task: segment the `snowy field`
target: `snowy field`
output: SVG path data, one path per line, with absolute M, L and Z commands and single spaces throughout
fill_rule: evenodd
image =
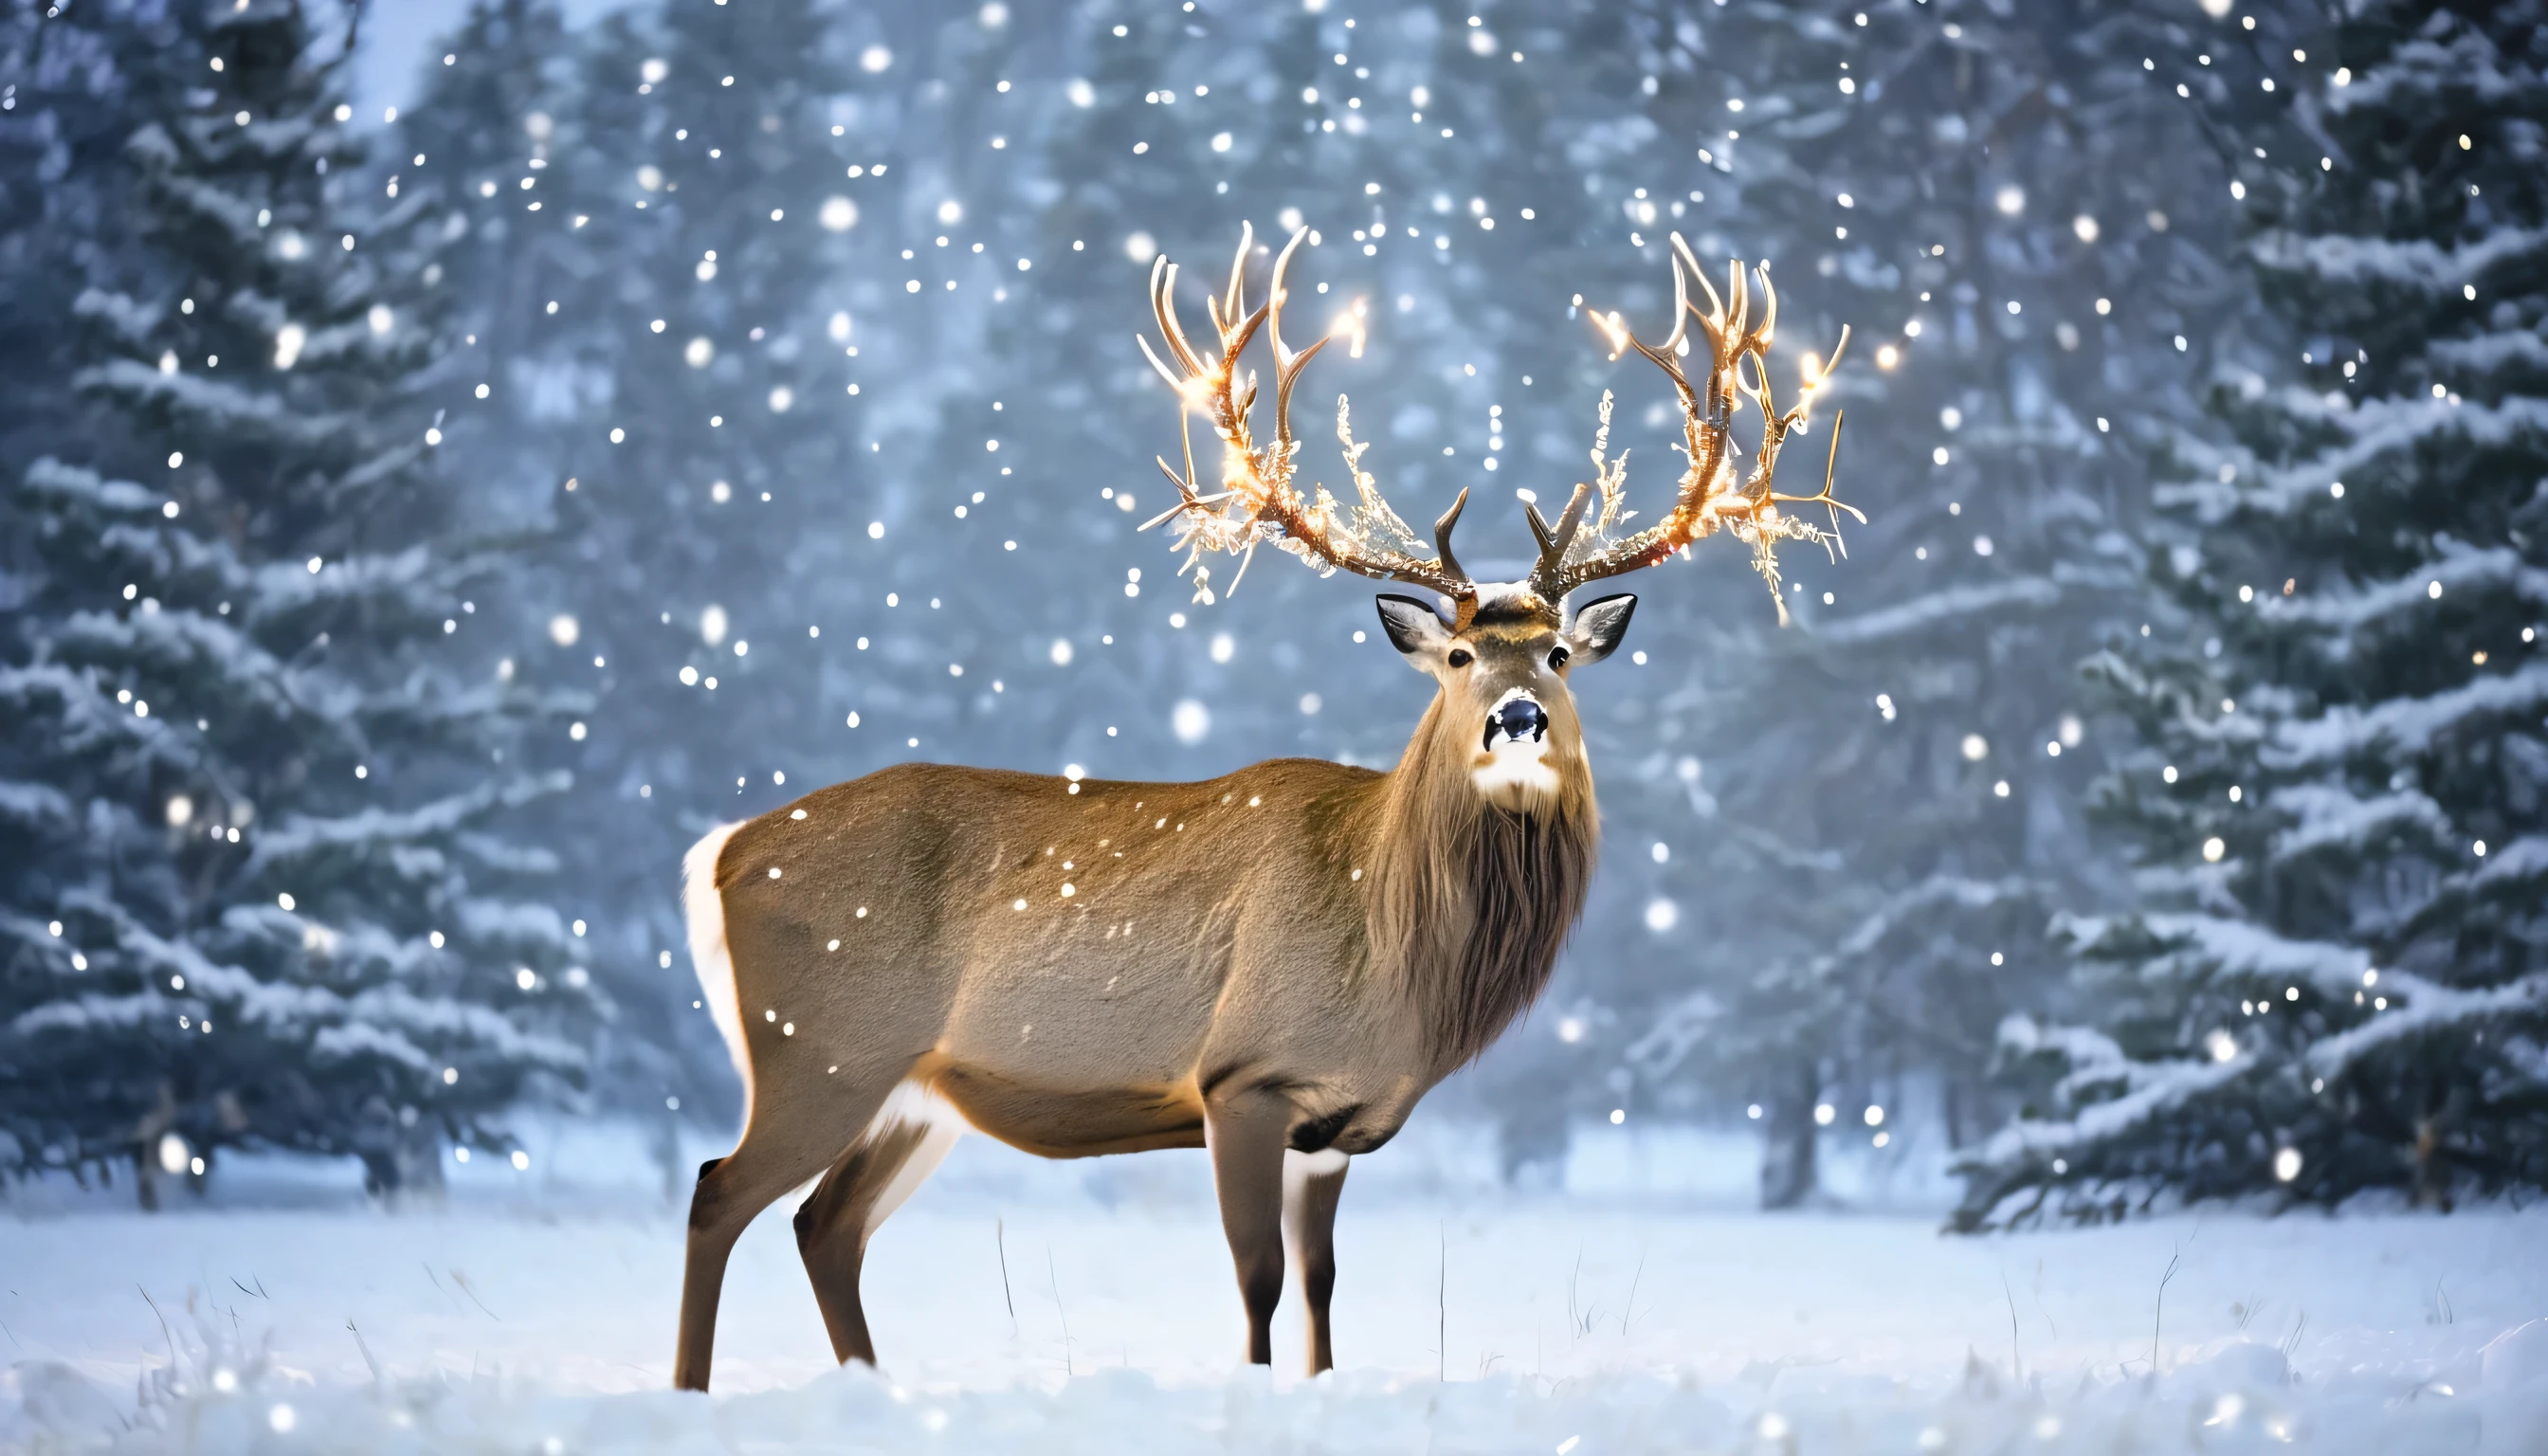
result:
M 1285 1302 L 1274 1377 L 1236 1369 L 1238 1305 L 1199 1153 L 1044 1165 L 973 1138 L 876 1239 L 864 1284 L 884 1371 L 835 1371 L 779 1206 L 739 1246 L 727 1286 L 712 1399 L 667 1391 L 682 1229 L 632 1138 L 570 1131 L 536 1140 L 532 1171 L 463 1169 L 443 1209 L 389 1215 L 365 1207 L 347 1172 L 273 1164 L 237 1167 L 213 1196 L 153 1218 L 130 1211 L 129 1196 L 39 1187 L 0 1207 L 0 1449 L 229 1451 L 1558 1452 L 2187 1452 L 2548 1453 L 2548 1229 L 2540 1212 L 2268 1219 L 2217 1212 L 2095 1231 L 1944 1238 L 1930 1182 L 1840 1165 L 1834 1209 L 1779 1219 L 1744 1212 L 1749 1143 L 1600 1131 L 1581 1145 L 1560 1187 L 1522 1196 L 1494 1190 L 1477 1143 L 1417 1128 L 1404 1145 L 1357 1163 L 1338 1229 L 1337 1374 L 1301 1379 L 1297 1297 Z

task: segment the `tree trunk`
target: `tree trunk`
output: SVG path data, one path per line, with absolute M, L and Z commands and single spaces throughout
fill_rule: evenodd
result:
M 383 1147 L 365 1149 L 360 1155 L 364 1167 L 366 1192 L 393 1203 L 439 1198 L 446 1187 L 438 1139 L 428 1137 L 404 1138 Z
M 2447 1093 L 2437 1081 L 2428 1086 L 2421 1115 L 2416 1120 L 2412 1158 L 2414 1205 L 2451 1213 L 2454 1205 L 2452 1172 L 2441 1146 L 2460 1100 L 2455 1090 Z
M 356 1150 L 364 1168 L 366 1192 L 389 1202 L 439 1198 L 445 1188 L 441 1141 L 435 1127 L 410 1113 L 398 1116 L 377 1099 L 366 1108 Z
M 158 1087 L 154 1108 L 136 1124 L 134 1133 L 136 1150 L 134 1156 L 138 1204 L 143 1212 L 157 1212 L 160 1207 L 157 1179 L 161 1140 L 174 1128 L 177 1118 L 177 1107 L 171 1083 L 163 1079 Z
M 668 1111 L 656 1124 L 650 1150 L 659 1171 L 664 1201 L 669 1206 L 680 1206 L 694 1184 L 695 1176 L 693 1168 L 684 1165 L 682 1155 L 681 1125 L 679 1115 Z
M 1562 1186 L 1572 1130 L 1561 1085 L 1525 1086 L 1526 1095 L 1502 1110 L 1496 1124 L 1498 1165 L 1503 1183 L 1510 1188 L 1530 1181 L 1544 1187 Z
M 1818 1132 L 1813 1113 L 1819 1094 L 1819 1073 L 1812 1059 L 1800 1059 L 1788 1066 L 1766 1103 L 1760 1203 L 1766 1211 L 1795 1208 L 1811 1196 L 1817 1185 L 1816 1162 Z

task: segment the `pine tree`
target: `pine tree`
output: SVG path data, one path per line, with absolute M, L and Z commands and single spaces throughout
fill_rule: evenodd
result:
M 2128 536 L 2140 475 L 2118 430 L 2190 411 L 2189 394 L 2139 363 L 2193 306 L 2218 296 L 2187 224 L 2203 177 L 2141 164 L 2194 136 L 2188 118 L 2128 59 L 2153 22 L 2134 9 L 2036 7 L 2005 14 L 1733 4 L 1720 8 L 1616 7 L 1583 23 L 1565 52 L 1603 59 L 1580 90 L 1639 100 L 1635 112 L 1592 131 L 1618 159 L 1584 182 L 1655 267 L 1597 302 L 1652 334 L 1669 327 L 1661 233 L 1683 231 L 1705 260 L 1766 259 L 1779 295 L 1783 372 L 1852 325 L 1852 343 L 1814 412 L 1818 433 L 1850 417 L 1837 461 L 1842 495 L 1870 513 L 1844 526 L 1848 561 L 1791 561 L 1778 609 L 1737 561 L 1716 564 L 1701 606 L 1641 615 L 1639 643 L 1659 679 L 1620 708 L 1613 755 L 1637 789 L 1608 794 L 1612 882 L 1587 930 L 1617 962 L 1572 1023 L 1585 1048 L 1617 1064 L 1592 1089 L 1609 1105 L 1692 1116 L 1746 1103 L 1766 1134 L 1763 1201 L 1788 1206 L 1814 1189 L 1816 1153 L 1845 1105 L 1854 1137 L 1899 1144 L 1901 1122 L 1870 1129 L 1862 1110 L 1918 1094 L 1924 1123 L 1956 1139 L 1989 1120 L 1983 1065 L 1999 1019 L 2059 989 L 2042 927 L 2049 906 L 2099 894 L 2083 827 L 2068 807 L 2097 753 L 2070 668 L 2130 605 L 2138 561 Z M 1612 370 L 1631 480 L 1671 476 L 1679 415 L 1652 370 L 1632 358 Z M 1819 472 L 1827 436 L 1796 440 L 1786 471 Z
M 34 536 L 32 585 L 0 666 L 0 1176 L 133 1163 L 148 1200 L 153 1170 L 202 1176 L 222 1148 L 253 1145 L 358 1157 L 380 1191 L 438 1184 L 442 1144 L 505 1149 L 502 1110 L 579 1078 L 596 1003 L 561 918 L 512 889 L 554 863 L 520 843 L 514 810 L 562 782 L 516 770 L 523 733 L 566 702 L 529 695 L 470 650 L 475 588 L 510 564 L 500 541 L 470 531 L 435 464 L 440 400 L 460 389 L 445 373 L 435 252 L 449 233 L 417 205 L 360 208 L 343 193 L 361 161 L 339 76 L 346 44 L 294 4 L 263 1 L 218 10 L 82 7 L 47 24 L 103 64 L 16 101 L 120 146 L 92 154 L 72 287 L 80 324 L 77 413 L 55 422 L 15 502 Z
M 846 669 L 864 670 L 854 609 L 883 604 L 873 565 L 898 545 L 866 534 L 869 520 L 900 526 L 873 486 L 853 323 L 890 263 L 876 225 L 891 157 L 885 88 L 902 77 L 859 69 L 855 15 L 809 4 L 618 12 L 582 31 L 562 33 L 556 7 L 536 0 L 491 0 L 474 8 L 402 122 L 408 186 L 431 193 L 467 229 L 448 251 L 452 286 L 468 303 L 461 349 L 492 395 L 450 420 L 451 441 L 517 516 L 545 531 L 541 571 L 512 579 L 493 594 L 524 679 L 594 695 L 584 738 L 545 745 L 543 763 L 573 770 L 578 784 L 547 840 L 568 864 L 562 892 L 587 909 L 595 971 L 625 1009 L 597 1073 L 620 1106 L 712 1115 L 731 1106 L 724 1049 L 694 1005 L 678 920 L 679 855 L 710 824 L 756 813 L 850 772 L 856 737 Z
M 583 739 L 546 739 L 538 762 L 576 774 L 575 785 L 538 834 L 561 862 L 554 894 L 588 924 L 581 955 L 615 1011 L 593 1047 L 589 1084 L 595 1103 L 651 1121 L 668 1190 L 689 1171 L 677 1154 L 682 1109 L 714 1105 L 697 1095 L 695 1069 L 724 1069 L 722 1050 L 682 1037 L 694 992 L 685 971 L 660 962 L 678 937 L 670 873 L 642 853 L 592 853 L 596 839 L 626 845 L 624 816 L 638 784 L 613 780 L 599 760 L 615 746 L 604 704 L 619 682 L 611 667 L 618 638 L 597 622 L 586 636 L 592 603 L 576 592 L 604 544 L 573 527 L 575 480 L 610 448 L 587 410 L 611 391 L 622 360 L 595 345 L 610 337 L 598 318 L 580 311 L 593 296 L 561 284 L 615 277 L 600 247 L 626 242 L 618 229 L 578 222 L 566 165 L 586 154 L 587 62 L 596 31 L 570 31 L 552 0 L 480 0 L 428 56 L 414 101 L 400 109 L 385 164 L 387 196 L 418 199 L 452 232 L 437 256 L 458 366 L 491 386 L 487 398 L 463 397 L 443 421 L 442 455 L 490 514 L 537 537 L 533 555 L 544 569 L 489 585 L 478 631 L 524 682 L 594 697 Z
M 100 245 L 93 228 L 98 162 L 120 146 L 124 135 L 105 130 L 116 109 L 95 102 L 124 80 L 93 34 L 76 28 L 46 26 L 33 0 L 0 6 L 0 334 L 16 342 L 0 359 L 0 387 L 10 407 L 0 412 L 0 462 L 24 462 L 42 451 L 45 430 L 57 428 L 71 398 L 74 290 L 59 286 L 80 267 L 80 244 Z M 24 529 L 0 529 L 0 553 L 26 541 Z M 0 611 L 16 605 L 15 589 L 0 586 Z M 0 572 L 27 565 L 0 554 Z M 6 522 L 11 503 L 0 497 L 0 522 Z
M 2536 3 L 2478 9 L 2384 2 L 2332 13 L 2323 29 L 2264 29 L 2240 57 L 2250 86 L 2290 98 L 2290 112 L 2224 129 L 2251 225 L 2245 254 L 2280 328 L 2210 381 L 2217 429 L 2173 438 L 2154 625 L 2095 668 L 2139 740 L 2100 787 L 2101 814 L 2135 855 L 2145 910 L 2068 922 L 2096 1018 L 2086 1026 L 2011 1025 L 2002 1051 L 2038 1100 L 1967 1167 L 1966 1227 L 2053 1212 L 2076 1220 L 2118 1216 L 2159 1200 L 2241 1196 L 2323 1204 L 2386 1188 L 2446 1208 L 2463 1193 L 2548 1184 L 2548 668 L 2537 641 L 2548 577 L 2548 363 L 2538 341 L 2548 303 L 2548 209 L 2537 142 L 2548 102 Z

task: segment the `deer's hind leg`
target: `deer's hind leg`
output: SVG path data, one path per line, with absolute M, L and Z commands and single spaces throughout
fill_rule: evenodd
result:
M 898 1064 L 877 1067 L 867 1076 L 853 1080 L 847 1073 L 825 1078 L 820 1098 L 791 1098 L 758 1089 L 747 1126 L 733 1153 L 702 1165 L 690 1208 L 674 1374 L 676 1389 L 707 1390 L 722 1282 L 733 1246 L 750 1223 L 780 1196 L 812 1179 L 839 1155 L 844 1134 L 864 1128 L 882 1107 L 904 1069 Z
M 868 1130 L 835 1163 L 793 1218 L 797 1243 L 837 1359 L 875 1363 L 875 1354 L 859 1288 L 865 1246 L 875 1229 L 927 1179 L 963 1132 L 952 1109 L 925 1098 L 917 1109 L 899 1108 L 899 1091 Z

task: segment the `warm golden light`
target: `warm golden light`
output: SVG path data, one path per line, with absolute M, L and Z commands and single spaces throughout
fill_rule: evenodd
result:
M 1812 388 L 1820 382 L 1823 371 L 1823 362 L 1819 354 L 1808 350 L 1800 359 L 1800 374 L 1803 385 L 1807 388 Z
M 1347 339 L 1349 357 L 1358 358 L 1362 357 L 1366 340 L 1366 332 L 1361 317 L 1365 311 L 1362 301 L 1358 300 L 1349 310 L 1339 314 L 1329 327 L 1328 337 Z
M 1875 354 L 1875 361 L 1880 370 L 1890 370 L 1896 366 L 1900 358 L 1899 350 L 1890 343 L 1878 347 Z
M 1596 311 L 1590 314 L 1592 320 L 1602 333 L 1614 358 L 1626 348 L 1630 336 L 1615 314 L 1606 316 Z

